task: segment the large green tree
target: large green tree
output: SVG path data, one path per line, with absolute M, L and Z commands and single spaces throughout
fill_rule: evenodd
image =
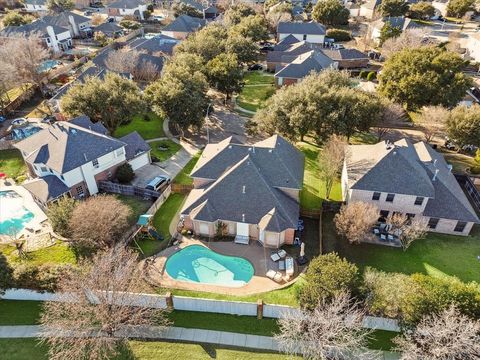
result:
M 255 10 L 251 7 L 244 3 L 241 2 L 231 7 L 224 13 L 224 24 L 228 27 L 235 25 L 241 22 L 245 18 L 252 15 L 256 14 Z
M 435 14 L 435 9 L 431 3 L 426 1 L 421 1 L 419 2 L 411 5 L 408 14 L 409 17 L 413 19 L 421 19 L 426 20 L 434 16 Z
M 181 129 L 186 130 L 192 126 L 200 128 L 203 122 L 206 110 L 209 103 L 209 99 L 207 95 L 208 85 L 205 75 L 195 67 L 203 61 L 196 55 L 188 54 L 184 54 L 183 62 L 177 62 L 175 55 L 166 66 L 162 77 L 155 82 L 149 85 L 145 90 L 145 94 L 148 100 L 153 106 L 154 111 L 162 116 L 168 117 L 170 121 Z
M 8 11 L 4 17 L 3 16 L 2 22 L 5 27 L 8 26 L 19 26 L 31 23 L 34 19 L 31 15 L 23 15 L 21 14 L 17 11 Z
M 448 107 L 455 106 L 464 96 L 466 91 L 471 85 L 471 78 L 461 72 L 465 63 L 457 54 L 435 46 L 428 46 L 414 49 L 403 49 L 387 60 L 379 77 L 379 86 L 378 90 L 381 94 L 394 101 L 405 105 L 408 110 L 414 110 L 426 105 L 442 105 Z
M 73 10 L 75 6 L 73 0 L 47 0 L 47 6 L 48 10 L 55 13 L 59 13 L 65 11 Z
M 475 9 L 475 0 L 451 0 L 448 2 L 447 9 L 447 15 L 459 18 L 463 17 L 467 12 L 472 11 Z
M 251 15 L 241 20 L 241 22 L 233 26 L 229 29 L 229 33 L 235 35 L 237 34 L 246 38 L 250 38 L 253 42 L 268 40 L 269 34 L 268 27 L 265 18 L 259 15 Z
M 380 34 L 380 45 L 384 45 L 383 44 L 386 40 L 398 37 L 402 34 L 402 32 L 401 28 L 396 26 L 392 26 L 388 21 L 382 28 Z
M 469 108 L 465 106 L 458 106 L 451 111 L 450 115 L 447 119 L 446 126 L 448 136 L 456 141 L 460 146 L 471 144 L 480 147 L 480 105 L 475 104 Z
M 393 17 L 404 16 L 407 12 L 409 8 L 408 3 L 403 0 L 382 0 L 380 7 L 380 10 L 383 16 L 388 16 Z
M 225 94 L 226 100 L 230 99 L 233 92 L 239 92 L 242 87 L 243 74 L 238 62 L 236 54 L 221 54 L 208 62 L 206 66 L 210 85 Z
M 239 63 L 244 64 L 252 63 L 257 61 L 259 53 L 258 47 L 251 39 L 235 34 L 230 34 L 226 40 L 225 45 L 225 51 L 228 53 L 232 53 L 236 55 Z
M 226 28 L 219 24 L 210 24 L 193 34 L 176 46 L 175 53 L 187 53 L 199 55 L 205 63 L 214 58 L 225 51 L 225 41 L 228 37 Z
M 337 0 L 319 0 L 313 9 L 312 16 L 314 20 L 323 24 L 335 26 L 348 24 L 349 12 L 342 3 Z
M 63 111 L 72 116 L 84 114 L 88 116 L 95 122 L 100 121 L 105 125 L 112 135 L 118 126 L 131 120 L 134 115 L 145 110 L 145 105 L 139 88 L 134 82 L 119 75 L 114 73 L 108 73 L 103 81 L 102 79 L 90 77 L 83 83 L 72 86 L 67 92 L 62 99 L 61 106 Z

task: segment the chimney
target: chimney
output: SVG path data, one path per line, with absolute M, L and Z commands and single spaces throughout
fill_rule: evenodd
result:
M 56 53 L 60 51 L 54 30 L 52 26 L 47 26 L 46 29 L 48 35 L 50 39 L 50 42 L 52 46 L 54 52 Z
M 437 176 L 439 172 L 439 171 L 440 170 L 436 169 L 434 175 L 432 179 L 432 181 L 435 181 Z

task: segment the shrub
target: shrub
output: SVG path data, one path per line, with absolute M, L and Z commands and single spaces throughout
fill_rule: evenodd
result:
M 7 289 L 13 286 L 13 270 L 4 254 L 0 252 L 0 295 L 2 294 L 2 290 Z
M 153 4 L 148 4 L 147 6 L 147 10 L 151 12 L 152 14 L 154 10 L 154 8 Z
M 119 22 L 119 25 L 125 29 L 134 30 L 141 28 L 142 26 L 139 22 L 131 20 L 125 18 Z
M 368 73 L 367 77 L 367 81 L 372 81 L 376 79 L 376 72 L 372 71 Z
M 356 265 L 348 262 L 345 258 L 341 258 L 335 253 L 328 253 L 330 254 L 321 255 L 313 259 L 310 263 L 305 277 L 305 281 L 298 293 L 298 299 L 302 308 L 312 309 L 317 305 L 320 300 L 327 300 L 332 298 L 341 292 L 347 290 L 351 292 L 355 292 L 358 279 L 358 269 Z
M 336 29 L 332 28 L 327 30 L 326 34 L 328 38 L 333 38 L 336 42 L 341 41 L 347 41 L 351 40 L 351 34 L 349 31 L 341 29 Z
M 67 272 L 72 270 L 72 265 L 44 264 L 39 266 L 31 264 L 21 264 L 14 269 L 14 286 L 18 288 L 24 288 L 41 291 L 53 292 L 57 290 L 58 281 L 65 276 Z
M 62 236 L 67 237 L 69 236 L 69 228 L 68 224 L 70 220 L 73 211 L 76 205 L 76 201 L 72 198 L 68 197 L 63 197 L 58 201 L 48 207 L 47 214 L 53 229 L 57 233 Z
M 117 180 L 121 183 L 124 184 L 131 182 L 135 176 L 135 174 L 130 164 L 129 163 L 125 163 L 123 164 L 117 168 L 116 175 Z
M 360 70 L 359 76 L 360 78 L 365 79 L 367 78 L 368 74 L 368 72 L 364 70 L 362 70 L 361 72 Z

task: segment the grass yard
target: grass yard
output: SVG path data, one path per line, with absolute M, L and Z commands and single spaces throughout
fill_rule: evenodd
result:
M 118 138 L 126 135 L 136 130 L 145 140 L 157 138 L 165 136 L 163 129 L 163 119 L 156 114 L 152 112 L 148 112 L 148 116 L 149 120 L 145 120 L 144 114 L 139 114 L 135 115 L 130 123 L 121 126 L 115 131 L 114 136 Z
M 336 251 L 342 256 L 355 263 L 362 269 L 368 266 L 388 272 L 399 272 L 407 274 L 421 273 L 439 277 L 446 276 L 455 276 L 466 282 L 473 281 L 480 282 L 480 262 L 476 259 L 480 252 L 480 231 L 479 226 L 472 231 L 472 235 L 467 237 L 430 233 L 426 239 L 415 241 L 404 253 L 403 249 L 370 244 L 352 245 L 345 240 L 337 236 L 334 227 L 333 214 L 325 213 L 323 217 L 323 252 L 329 252 Z
M 164 241 L 159 241 L 151 239 L 147 239 L 138 241 L 138 244 L 146 257 L 156 254 L 164 247 L 171 237 L 169 229 L 170 225 L 181 206 L 186 196 L 178 193 L 172 193 L 162 206 L 158 209 L 153 218 L 153 224 L 157 231 L 164 237 Z
M 144 200 L 138 197 L 118 194 L 115 196 L 132 210 L 132 214 L 129 218 L 129 223 L 133 226 L 137 221 L 139 216 L 145 213 L 149 209 L 152 204 L 153 203 L 147 200 Z
M 47 101 L 42 101 L 38 106 L 33 109 L 30 113 L 26 115 L 26 118 L 42 118 L 46 116 L 47 115 L 51 115 L 52 113 L 51 109 L 49 107 L 46 102 Z
M 296 145 L 305 155 L 305 161 L 304 184 L 300 196 L 300 204 L 302 209 L 311 210 L 320 208 L 323 200 L 326 196 L 325 194 L 326 190 L 323 182 L 320 178 L 320 170 L 318 161 L 318 157 L 320 152 L 320 148 L 312 143 L 301 142 Z M 340 183 L 336 183 L 333 188 L 330 195 L 330 199 L 334 201 L 341 201 L 341 188 Z
M 9 263 L 27 263 L 33 265 L 40 265 L 48 263 L 57 264 L 76 264 L 76 256 L 69 246 L 65 243 L 58 241 L 55 245 L 37 250 L 26 254 L 26 258 L 19 258 L 16 250 L 14 246 L 6 245 L 0 245 L 0 252 L 5 255 Z
M 193 180 L 189 175 L 197 162 L 201 155 L 201 152 L 196 153 L 192 158 L 186 165 L 177 175 L 172 182 L 177 183 L 183 185 L 191 185 L 193 184 Z
M 161 140 L 149 143 L 152 150 L 151 151 L 152 156 L 156 157 L 160 162 L 164 161 L 168 159 L 181 149 L 181 145 L 180 145 L 173 141 L 169 139 L 165 140 Z
M 0 150 L 0 172 L 6 173 L 8 177 L 14 178 L 14 179 L 20 176 L 25 174 L 27 169 L 22 157 L 20 151 L 16 149 L 9 149 L 5 150 Z
M 368 344 L 368 348 L 378 350 L 390 351 L 396 346 L 391 340 L 400 334 L 398 333 L 389 331 L 381 330 L 376 330 L 372 332 L 371 337 Z
M 471 168 L 475 166 L 478 166 L 475 161 L 473 157 L 455 152 L 442 149 L 442 154 L 447 162 L 453 166 L 453 172 L 465 174 L 468 168 Z
M 29 359 L 42 360 L 48 360 L 48 354 L 47 356 L 48 346 L 45 344 L 40 344 L 39 339 L 29 338 L 2 338 L 0 341 L 0 346 L 2 358 L 10 360 L 25 360 Z
M 0 325 L 30 325 L 37 324 L 39 321 L 42 302 L 38 301 L 26 301 L 4 300 L 0 300 Z
M 274 79 L 273 74 L 257 71 L 255 72 L 247 72 L 244 77 L 245 84 L 237 99 L 237 103 L 240 107 L 250 111 L 255 111 L 265 105 L 266 100 L 274 94 L 275 90 Z

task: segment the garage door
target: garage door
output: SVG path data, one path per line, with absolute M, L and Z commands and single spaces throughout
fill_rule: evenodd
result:
M 206 223 L 200 223 L 199 226 L 199 230 L 200 234 L 207 235 L 209 235 L 209 225 Z
M 145 153 L 127 162 L 132 166 L 133 171 L 134 171 L 139 168 L 148 164 L 149 164 L 149 158 L 148 153 Z

